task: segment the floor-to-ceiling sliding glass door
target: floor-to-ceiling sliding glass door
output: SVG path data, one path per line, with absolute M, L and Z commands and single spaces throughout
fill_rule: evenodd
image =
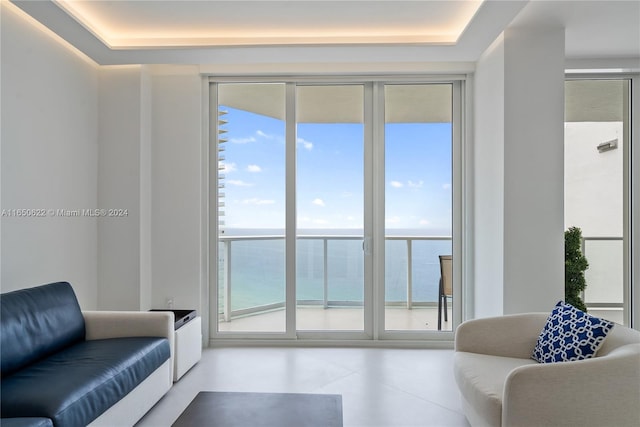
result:
M 212 166 L 212 185 L 217 188 L 217 211 L 213 208 L 211 214 L 218 217 L 215 237 L 218 242 L 217 284 L 218 330 L 228 332 L 286 333 L 286 248 L 284 236 L 286 213 L 286 162 L 285 83 L 225 83 L 213 86 L 213 94 L 217 99 L 214 112 L 215 125 L 212 129 L 215 143 L 209 149 L 217 152 L 218 162 Z M 262 317 L 256 322 L 256 314 Z
M 460 82 L 354 81 L 299 81 L 277 82 L 258 79 L 250 82 L 222 81 L 211 82 L 211 109 L 215 116 L 211 128 L 211 184 L 218 210 L 211 209 L 211 230 L 217 257 L 216 284 L 212 289 L 217 313 L 210 324 L 215 337 L 358 339 L 399 338 L 408 332 L 412 338 L 437 337 L 439 331 L 450 331 L 459 319 L 459 275 L 456 271 L 454 207 L 458 181 L 453 174 L 456 161 L 456 126 L 454 94 L 459 91 Z
M 363 249 L 364 233 L 364 164 L 365 140 L 364 113 L 364 84 L 332 85 L 298 85 L 296 93 L 296 161 L 297 224 L 296 327 L 297 331 L 364 331 L 365 262 Z
M 582 234 L 582 249 L 590 267 L 585 271 L 586 287 L 582 299 L 590 313 L 623 324 L 630 325 L 632 316 L 632 297 L 633 291 L 631 249 L 632 212 L 631 205 L 632 148 L 632 77 L 598 76 L 574 76 L 566 81 L 565 90 L 565 227 L 579 227 Z
M 453 276 L 452 252 L 453 248 L 453 84 L 386 84 L 384 88 L 385 224 L 385 331 L 403 331 L 452 330 Z

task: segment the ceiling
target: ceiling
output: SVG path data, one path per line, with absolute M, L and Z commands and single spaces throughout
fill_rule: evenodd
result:
M 607 1 L 491 0 L 362 1 L 308 0 L 273 1 L 165 0 L 36 0 L 9 0 L 100 64 L 200 64 L 252 62 L 268 63 L 285 48 L 290 56 L 301 62 L 413 62 L 417 61 L 444 62 L 474 62 L 507 26 L 560 25 L 566 28 L 566 54 L 568 58 L 640 58 L 640 0 Z
M 206 46 L 280 45 L 402 43 L 452 44 L 456 42 L 484 0 L 444 1 L 332 1 L 188 1 L 151 0 L 147 1 L 90 1 L 56 0 L 56 4 L 112 49 Z

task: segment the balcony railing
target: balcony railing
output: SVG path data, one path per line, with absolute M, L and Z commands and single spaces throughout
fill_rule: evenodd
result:
M 584 301 L 591 308 L 607 308 L 620 309 L 624 306 L 623 251 L 623 237 L 583 237 L 582 247 L 591 267 L 586 272 L 587 288 L 584 294 Z M 439 269 L 437 258 L 433 256 L 429 259 L 415 254 L 415 243 L 422 241 L 439 241 L 450 242 L 452 237 L 424 236 L 386 236 L 387 245 L 398 242 L 391 252 L 402 251 L 400 255 L 396 254 L 396 264 L 403 264 L 402 280 L 406 289 L 401 301 L 397 298 L 387 298 L 386 306 L 404 306 L 408 309 L 418 306 L 432 305 L 438 296 L 433 294 L 433 300 L 414 299 L 415 280 L 414 269 L 415 264 L 422 266 L 429 265 L 433 267 L 426 278 L 422 277 L 420 283 L 427 281 L 433 286 L 438 283 Z M 234 272 L 232 266 L 233 246 L 240 242 L 281 241 L 284 251 L 284 235 L 254 235 L 252 236 L 221 236 L 219 240 L 221 245 L 220 260 L 220 299 L 219 310 L 223 320 L 229 321 L 232 317 L 261 312 L 284 307 L 284 297 L 274 301 L 262 303 L 258 302 L 242 308 L 232 309 L 234 281 Z M 298 298 L 299 305 L 328 307 L 363 306 L 362 298 L 352 298 L 330 299 L 330 242 L 348 241 L 358 245 L 363 245 L 363 236 L 343 235 L 302 235 L 297 237 L 298 241 L 319 242 L 321 254 L 321 275 L 322 289 L 320 298 Z M 441 250 L 442 255 L 448 251 Z
M 445 236 L 386 236 L 387 245 L 399 243 L 403 248 L 391 248 L 395 259 L 393 269 L 404 276 L 398 282 L 405 282 L 404 294 L 387 298 L 386 305 L 406 306 L 407 310 L 417 306 L 434 305 L 437 300 L 437 286 L 439 278 L 439 261 L 437 255 L 451 253 L 451 237 Z M 234 276 L 239 273 L 233 269 L 234 245 L 251 242 L 281 241 L 280 251 L 284 252 L 284 235 L 253 235 L 251 236 L 220 236 L 219 270 L 219 313 L 224 321 L 230 321 L 232 317 L 267 311 L 284 307 L 284 295 L 281 300 L 262 303 L 256 303 L 246 307 L 232 309 L 234 282 Z M 346 306 L 363 306 L 362 297 L 330 299 L 330 242 L 353 242 L 351 250 L 355 255 L 356 249 L 353 245 L 362 246 L 364 241 L 362 236 L 348 235 L 299 235 L 297 241 L 319 242 L 321 249 L 321 265 L 322 287 L 321 297 L 315 298 L 298 299 L 297 303 L 301 305 L 316 305 L 324 308 Z M 421 283 L 428 281 L 433 291 L 429 301 L 424 298 L 415 298 L 415 266 L 430 266 L 428 273 L 423 271 Z M 429 257 L 416 255 L 416 252 L 425 252 L 423 247 L 416 251 L 416 242 L 447 242 L 443 247 L 434 247 Z M 356 270 L 363 267 L 363 258 L 360 251 L 359 260 L 355 258 L 354 263 L 362 263 L 362 265 L 348 265 Z M 396 253 L 395 249 L 402 250 L 401 254 Z M 256 256 L 260 256 L 259 250 L 256 250 Z M 353 274 L 358 275 L 362 271 L 357 271 Z M 283 255 L 280 262 L 284 265 Z M 284 281 L 282 277 L 282 286 L 284 290 Z M 403 264 L 402 268 L 397 264 Z

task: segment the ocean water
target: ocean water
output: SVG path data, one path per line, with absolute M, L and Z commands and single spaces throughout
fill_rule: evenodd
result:
M 362 304 L 364 291 L 364 262 L 361 231 L 353 230 L 309 230 L 308 234 L 300 231 L 296 246 L 296 296 L 298 301 L 323 301 L 325 258 L 325 243 L 326 247 L 326 270 L 328 286 L 327 300 L 344 303 Z M 275 303 L 283 303 L 285 295 L 285 246 L 282 230 L 226 230 L 224 235 L 229 241 L 219 243 L 219 285 L 222 290 L 226 261 L 226 250 L 231 250 L 231 308 L 236 310 Z M 444 240 L 413 240 L 412 247 L 413 302 L 437 302 L 438 285 L 440 276 L 439 255 L 451 254 L 451 239 Z M 385 302 L 407 302 L 407 240 L 386 240 L 385 245 Z M 417 231 L 403 230 L 395 234 L 402 236 L 426 236 Z M 260 240 L 251 239 L 246 236 L 259 236 Z M 244 239 L 233 240 L 239 236 Z M 325 240 L 322 236 L 330 236 Z

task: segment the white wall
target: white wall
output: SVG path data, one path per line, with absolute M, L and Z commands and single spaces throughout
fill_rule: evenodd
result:
M 504 252 L 503 247 L 504 197 L 503 193 L 504 187 L 504 38 L 502 34 L 482 56 L 477 64 L 474 82 L 476 108 L 474 108 L 474 158 L 473 163 L 474 177 L 473 181 L 474 207 L 474 270 L 473 275 L 474 293 L 474 317 L 485 317 L 503 313 L 503 268 Z
M 153 286 L 152 303 L 153 307 L 165 307 L 168 299 L 172 299 L 175 308 L 194 308 L 201 311 L 207 302 L 200 299 L 203 278 L 201 271 L 201 239 L 209 239 L 200 229 L 202 203 L 206 203 L 206 195 L 202 194 L 201 166 L 202 134 L 201 111 L 202 83 L 198 67 L 177 66 L 173 67 L 156 67 L 151 71 L 152 97 L 152 156 L 151 167 L 152 207 L 151 240 L 152 262 L 151 271 Z
M 508 28 L 478 61 L 475 78 L 474 153 L 474 248 L 474 312 L 477 317 L 532 311 L 547 311 L 564 296 L 563 203 L 564 31 L 560 28 Z
M 564 101 L 564 54 L 565 36 L 563 27 L 509 28 L 505 31 L 505 79 L 504 228 L 504 310 L 506 314 L 530 311 L 549 311 L 558 300 L 564 299 Z
M 632 271 L 635 276 L 640 272 L 640 225 L 640 202 L 640 174 L 637 170 L 631 174 L 630 182 L 631 190 L 631 205 L 630 210 L 631 222 L 633 225 L 631 232 L 631 253 Z M 631 319 L 633 328 L 640 330 L 640 292 L 637 287 L 637 282 L 633 284 L 632 293 L 629 299 L 632 307 Z M 632 115 L 632 129 L 636 130 L 632 133 L 631 145 L 635 147 L 640 146 L 640 133 L 638 129 L 640 126 L 640 108 L 634 108 L 631 113 Z M 640 163 L 640 149 L 631 150 L 631 164 L 637 168 Z M 640 90 L 633 90 L 632 95 L 632 105 L 636 106 L 640 106 Z M 636 87 L 640 78 L 636 78 L 634 82 L 634 87 Z
M 584 237 L 623 237 L 624 195 L 623 159 L 624 143 L 622 122 L 570 122 L 565 125 L 565 204 L 565 227 L 580 227 Z M 600 152 L 596 148 L 601 143 L 618 139 L 618 148 L 610 151 Z
M 98 78 L 97 68 L 14 7 L 2 2 L 0 31 L 1 35 L 1 209 L 93 209 L 97 207 L 97 162 Z M 97 307 L 97 219 L 87 217 L 56 217 L 47 212 L 44 218 L 1 217 L 1 292 L 57 281 L 68 281 L 73 285 L 82 308 L 91 309 Z
M 139 310 L 167 307 L 167 300 L 172 299 L 174 308 L 194 308 L 202 312 L 204 305 L 200 298 L 203 277 L 201 265 L 201 240 L 208 238 L 200 232 L 200 219 L 203 194 L 201 188 L 201 78 L 197 66 L 127 66 L 123 67 L 103 67 L 100 72 L 99 175 L 99 205 L 103 208 L 123 208 L 129 210 L 126 217 L 100 219 L 98 230 L 98 250 L 99 305 L 100 309 Z
M 141 66 L 129 66 L 125 67 L 104 67 L 100 69 L 99 136 L 98 202 L 100 209 L 111 209 L 126 210 L 126 215 L 102 218 L 98 219 L 98 277 L 99 285 L 98 294 L 99 308 L 110 310 L 136 310 L 149 307 L 141 307 L 140 291 L 141 269 L 141 216 L 140 212 L 141 194 L 141 139 L 142 89 Z

